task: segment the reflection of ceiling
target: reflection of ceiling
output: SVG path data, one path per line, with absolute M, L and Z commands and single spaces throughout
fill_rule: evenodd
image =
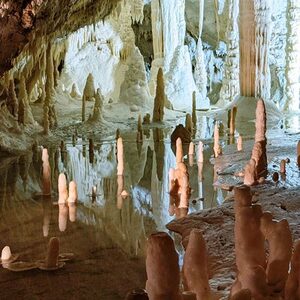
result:
M 0 42 L 1 46 L 0 51 L 0 76 L 11 67 L 11 60 L 19 54 L 25 44 L 35 38 L 35 34 L 42 35 L 51 35 L 57 37 L 65 35 L 67 32 L 71 32 L 85 25 L 94 23 L 98 20 L 104 18 L 111 13 L 112 10 L 120 0 L 103 0 L 99 1 L 87 0 L 62 0 L 58 1 L 38 0 L 27 1 L 15 0 L 0 0 Z

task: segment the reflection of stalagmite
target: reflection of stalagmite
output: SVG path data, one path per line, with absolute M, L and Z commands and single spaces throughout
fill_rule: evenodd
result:
M 68 204 L 69 214 L 69 218 L 70 222 L 74 222 L 76 221 L 76 217 L 77 207 L 76 203 L 73 203 L 69 202 Z
M 235 212 L 235 225 L 234 229 L 235 239 L 236 267 L 237 265 L 237 277 L 231 289 L 231 295 L 234 295 L 243 288 L 248 288 L 255 299 L 265 299 L 268 292 L 265 270 L 266 264 L 266 258 L 264 244 L 265 240 L 260 228 L 260 221 L 262 214 L 261 206 L 257 205 L 252 205 L 252 198 L 250 188 L 244 185 L 234 188 L 235 200 L 234 208 Z
M 84 94 L 82 97 L 82 122 L 85 122 L 85 112 L 86 102 L 86 98 Z
M 62 173 L 59 175 L 58 182 L 58 191 L 59 195 L 58 202 L 60 204 L 65 204 L 68 198 L 67 181 L 66 177 L 64 173 Z
M 294 252 L 292 256 L 290 273 L 289 273 L 285 288 L 285 295 L 284 299 L 291 300 L 296 300 L 300 299 L 300 240 L 297 240 L 294 245 Z
M 266 272 L 267 278 L 267 282 L 270 287 L 274 293 L 283 292 L 288 275 L 289 265 L 292 254 L 292 245 L 293 247 L 292 237 L 288 222 L 284 219 L 278 222 L 279 221 L 272 220 L 273 218 L 272 214 L 266 211 L 261 218 L 261 229 L 265 237 L 268 242 L 269 248 L 269 256 L 268 256 Z
M 230 118 L 230 135 L 234 135 L 235 131 L 235 123 L 237 111 L 237 107 L 235 106 L 231 109 Z
M 185 128 L 191 133 L 193 132 L 193 125 L 192 118 L 190 114 L 186 114 L 185 124 Z
M 157 178 L 158 176 L 159 181 L 162 181 L 163 176 L 164 162 L 165 149 L 164 140 L 164 134 L 163 129 L 159 128 L 157 128 L 153 129 L 154 148 L 156 160 Z
M 193 126 L 195 129 L 197 125 L 197 121 L 196 106 L 196 93 L 194 90 L 193 94 L 192 105 L 192 118 Z
M 190 234 L 188 244 L 185 252 L 183 266 L 183 272 L 184 282 L 187 289 L 197 294 L 197 300 L 206 299 L 210 299 L 210 289 L 208 279 L 208 267 L 207 262 L 208 258 L 205 241 L 202 235 L 202 232 L 198 229 L 193 229 Z
M 117 175 L 123 175 L 124 173 L 124 156 L 123 141 L 121 137 L 120 136 L 117 140 Z
M 140 114 L 139 114 L 138 118 L 137 131 L 137 142 L 140 143 L 143 141 L 143 133 L 142 122 L 142 118 Z
M 146 257 L 146 265 L 147 277 L 146 288 L 149 298 L 155 300 L 169 299 L 176 300 L 180 300 L 179 291 L 179 284 L 180 278 L 178 260 L 178 255 L 175 249 L 173 241 L 171 237 L 166 233 L 161 232 L 150 235 L 148 239 Z
M 194 161 L 194 153 L 195 149 L 194 144 L 193 142 L 190 142 L 189 147 L 188 154 L 189 160 L 189 164 L 192 168 Z
M 89 141 L 89 161 L 92 165 L 94 161 L 94 144 L 93 139 L 90 138 Z
M 99 87 L 95 95 L 95 101 L 92 118 L 90 119 L 93 121 L 102 121 L 102 117 L 103 111 L 102 113 L 104 99 L 103 94 L 102 96 L 101 91 Z
M 50 212 L 52 204 L 51 200 L 51 196 L 47 195 L 49 196 L 43 196 L 43 227 L 42 225 L 43 235 L 45 237 L 47 237 L 49 233 L 50 221 Z
M 286 172 L 286 160 L 281 160 L 280 165 L 280 172 L 281 174 L 285 174 Z
M 122 195 L 121 195 L 124 189 L 124 176 L 122 175 L 117 175 L 117 207 L 118 209 L 122 209 L 123 203 L 123 199 Z
M 58 221 L 59 229 L 62 233 L 63 232 L 65 231 L 67 227 L 68 211 L 68 206 L 64 203 L 59 203 L 58 207 L 59 207 Z
M 183 161 L 183 150 L 181 138 L 177 138 L 176 143 L 176 163 L 179 163 Z
M 297 163 L 300 168 L 300 141 L 298 141 L 297 146 Z
M 154 101 L 153 118 L 153 122 L 162 122 L 163 120 L 164 115 L 165 95 L 165 88 L 164 81 L 163 72 L 162 68 L 160 68 L 157 75 L 157 80 L 156 95 Z
M 43 120 L 44 134 L 48 135 L 49 133 L 49 129 L 50 125 L 49 120 L 49 110 L 48 106 L 44 106 L 43 116 Z
M 43 170 L 43 195 L 50 195 L 51 193 L 51 170 L 49 162 L 49 158 L 48 151 L 45 147 L 42 151 Z

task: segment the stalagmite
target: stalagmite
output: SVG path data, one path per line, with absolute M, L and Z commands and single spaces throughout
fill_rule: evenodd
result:
M 252 153 L 252 157 L 250 157 L 256 161 L 256 173 L 258 177 L 258 178 L 262 176 L 266 175 L 267 171 L 268 164 L 267 163 L 266 146 L 267 142 L 266 135 L 266 114 L 264 101 L 260 98 L 257 102 L 256 113 L 256 120 L 255 125 L 256 129 L 255 136 L 255 143 L 253 147 Z
M 58 202 L 60 204 L 65 204 L 68 198 L 67 181 L 66 177 L 64 173 L 62 173 L 59 175 L 58 182 L 58 191 L 59 195 Z
M 198 160 L 197 158 L 198 163 L 202 163 L 204 162 L 203 151 L 203 144 L 200 140 L 199 142 L 198 147 Z
M 242 137 L 243 136 L 239 135 L 237 141 L 237 151 L 242 151 L 243 149 L 243 142 Z
M 49 162 L 49 158 L 48 151 L 45 147 L 42 151 L 43 172 L 43 195 L 50 195 L 51 193 L 51 170 Z
M 183 161 L 183 150 L 181 138 L 177 138 L 176 143 L 176 162 L 177 164 Z
M 9 83 L 9 91 L 8 89 L 9 97 L 9 108 L 10 112 L 13 116 L 17 117 L 18 113 L 18 100 L 16 95 L 15 88 L 14 80 L 12 78 Z
M 219 142 L 219 128 L 217 123 L 216 121 L 214 128 L 214 154 L 216 159 L 221 153 L 221 148 Z
M 202 235 L 201 230 L 197 229 L 193 229 L 190 234 L 188 244 L 185 252 L 183 264 L 183 276 L 185 285 L 187 289 L 193 292 L 197 295 L 197 300 L 206 299 L 210 299 L 211 294 L 209 284 L 208 269 L 207 260 L 208 258 L 205 241 Z
M 193 125 L 192 118 L 190 114 L 186 114 L 185 124 L 185 128 L 191 133 L 193 132 Z
M 103 94 L 102 96 L 101 91 L 99 87 L 95 95 L 95 101 L 92 118 L 93 121 L 102 121 L 103 117 L 102 119 L 103 112 L 102 112 L 104 100 Z
M 297 240 L 294 245 L 294 252 L 292 256 L 291 262 L 291 266 L 285 288 L 285 295 L 284 299 L 287 300 L 299 300 L 300 298 L 300 240 Z
M 78 199 L 78 195 L 76 182 L 74 181 L 70 181 L 69 184 L 69 196 L 67 200 L 68 203 L 76 203 Z
M 89 161 L 92 165 L 94 161 L 94 144 L 93 139 L 90 138 L 89 141 Z
M 255 184 L 257 179 L 256 168 L 256 163 L 254 159 L 250 159 L 250 161 L 246 164 L 244 174 L 244 184 L 250 186 L 254 185 Z
M 59 247 L 60 246 L 59 239 L 55 237 L 52 237 L 49 242 L 48 245 L 47 253 L 45 262 L 45 266 L 48 268 L 57 268 L 58 266 Z
M 288 276 L 289 264 L 291 259 L 292 253 L 292 247 L 293 245 L 291 231 L 288 222 L 284 219 L 278 222 L 279 221 L 272 220 L 273 218 L 272 214 L 268 212 L 264 212 L 261 221 L 261 229 L 265 237 L 268 242 L 269 248 L 269 255 L 267 260 L 267 264 L 266 273 L 268 286 L 271 288 L 274 293 L 283 293 L 286 282 Z
M 146 289 L 149 299 L 154 300 L 160 300 L 167 299 L 178 300 L 180 299 L 179 292 L 179 286 L 180 278 L 178 260 L 178 255 L 175 249 L 173 240 L 167 233 L 159 232 L 152 235 L 148 238 L 146 256 L 146 270 L 147 274 Z
M 280 165 L 280 172 L 281 174 L 285 174 L 286 172 L 286 160 L 281 160 Z
M 80 98 L 82 97 L 80 93 L 76 84 L 77 83 L 73 83 L 71 90 L 70 95 L 72 98 Z
M 162 68 L 160 68 L 157 75 L 157 82 L 156 93 L 154 101 L 153 118 L 153 122 L 162 122 L 163 120 L 164 115 L 165 95 L 165 88 L 164 83 L 163 72 Z
M 83 98 L 84 96 L 86 101 L 90 101 L 95 95 L 95 91 L 94 80 L 93 76 L 90 72 L 87 78 L 85 86 L 83 92 Z
M 124 175 L 124 154 L 123 141 L 121 137 L 120 136 L 117 140 L 117 175 Z
M 234 205 L 235 217 L 235 225 L 234 229 L 237 276 L 236 280 L 232 287 L 231 296 L 233 296 L 242 289 L 249 289 L 255 299 L 265 299 L 268 292 L 265 270 L 266 264 L 266 258 L 264 246 L 264 237 L 260 228 L 260 221 L 262 214 L 262 208 L 258 205 L 252 205 L 252 198 L 250 188 L 245 185 L 241 186 L 235 187 L 234 192 L 235 201 Z M 250 225 L 252 229 L 248 229 Z
M 194 153 L 195 149 L 194 150 L 195 146 L 194 148 L 194 144 L 195 143 L 191 142 L 190 141 L 188 154 L 190 155 L 194 155 Z

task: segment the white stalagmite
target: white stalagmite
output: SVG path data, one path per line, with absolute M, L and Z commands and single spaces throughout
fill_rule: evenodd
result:
M 93 75 L 90 72 L 86 80 L 86 84 L 83 92 L 83 96 L 85 96 L 86 101 L 88 101 L 95 96 L 95 88 Z
M 299 110 L 300 83 L 299 81 L 300 71 L 300 38 L 299 34 L 300 30 L 300 1 L 296 0 L 288 0 L 287 16 L 287 36 L 286 51 L 287 55 L 286 76 L 287 80 L 286 89 L 286 96 L 287 98 L 285 108 L 291 111 Z
M 229 15 L 226 33 L 227 55 L 225 59 L 224 74 L 223 82 L 218 103 L 219 106 L 223 107 L 234 100 L 239 94 L 240 89 L 239 84 L 239 30 L 238 26 L 239 6 L 239 0 L 229 0 Z

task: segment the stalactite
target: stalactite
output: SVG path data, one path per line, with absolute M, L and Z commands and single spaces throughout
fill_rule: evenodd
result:
M 239 82 L 239 36 L 238 21 L 239 11 L 238 0 L 230 0 L 229 5 L 229 15 L 227 27 L 226 31 L 226 35 L 227 55 L 225 59 L 224 70 L 223 84 L 221 89 L 220 94 L 218 105 L 222 107 L 227 104 L 231 102 L 238 96 L 240 91 Z
M 157 75 L 157 82 L 156 95 L 154 101 L 153 118 L 153 122 L 162 122 L 163 120 L 164 114 L 165 94 L 165 87 L 164 83 L 163 70 L 160 68 Z
M 300 2 L 297 0 L 288 0 L 287 11 L 287 34 L 286 53 L 287 57 L 286 66 L 286 76 L 287 80 L 285 94 L 286 92 L 286 101 L 285 108 L 292 111 L 299 110 L 300 84 L 299 80 L 300 72 L 300 39 L 299 35 L 300 27 Z
M 20 119 L 19 123 L 24 124 L 30 124 L 34 123 L 34 120 L 29 102 L 29 101 L 26 88 L 25 78 L 23 76 L 20 81 L 19 98 L 19 109 Z

